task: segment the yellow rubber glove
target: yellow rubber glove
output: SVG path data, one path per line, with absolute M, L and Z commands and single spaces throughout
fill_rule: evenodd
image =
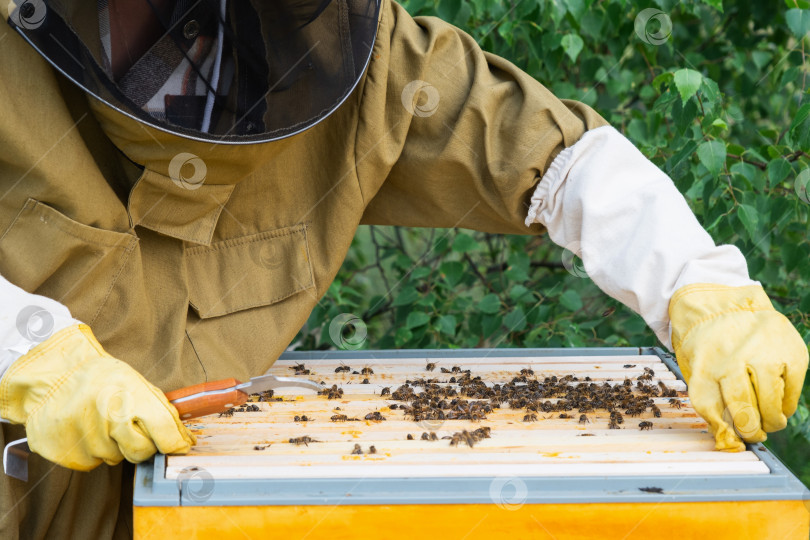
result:
M 669 306 L 673 347 L 682 372 L 689 388 L 690 399 L 695 409 L 708 423 L 716 439 L 716 450 L 744 451 L 743 440 L 752 443 L 765 441 L 767 432 L 779 431 L 786 426 L 788 417 L 795 413 L 808 366 L 808 349 L 802 338 L 786 317 L 775 310 L 763 289 L 758 285 L 735 287 L 710 284 L 693 284 L 681 288 L 672 296 Z
M 15 423 L 25 424 L 29 445 L 32 451 L 53 462 L 72 469 L 86 471 L 104 462 L 113 466 L 125 458 L 132 462 L 144 461 L 158 450 L 165 453 L 185 453 L 197 441 L 180 420 L 177 411 L 166 399 L 163 393 L 127 364 L 114 358 L 104 351 L 88 326 L 82 324 L 70 327 L 58 332 L 14 362 L 0 381 L 0 416 Z

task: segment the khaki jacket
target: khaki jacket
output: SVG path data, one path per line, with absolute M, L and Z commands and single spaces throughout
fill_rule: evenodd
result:
M 497 233 L 542 233 L 541 226 L 524 227 L 530 196 L 554 155 L 606 121 L 583 104 L 558 100 L 547 89 L 504 59 L 482 52 L 472 37 L 436 18 L 413 19 L 395 2 L 383 0 L 377 38 L 366 75 L 346 102 L 323 122 L 291 138 L 261 145 L 231 146 L 189 141 L 140 125 L 90 98 L 64 78 L 7 26 L 0 25 L 0 275 L 26 290 L 64 302 L 76 318 L 90 325 L 107 351 L 132 365 L 163 390 L 226 377 L 247 378 L 264 372 L 290 343 L 337 273 L 359 224 L 384 224 L 429 227 L 462 227 Z M 77 474 L 33 460 L 31 476 L 38 490 L 0 480 L 6 523 L 0 523 L 3 537 L 15 537 L 17 523 L 26 536 L 88 535 L 101 538 L 126 529 L 116 517 L 121 483 L 121 466 Z M 17 435 L 18 428 L 3 428 L 5 439 Z M 203 176 L 202 184 L 183 182 Z
M 505 60 L 481 51 L 471 37 L 437 18 L 412 19 L 398 4 L 385 0 L 367 75 L 347 101 L 325 121 L 292 138 L 259 145 L 229 146 L 189 141 L 143 126 L 97 102 L 60 77 L 17 35 L 6 35 L 0 57 L 0 149 L 0 274 L 20 287 L 64 302 L 76 318 L 90 325 L 108 352 L 128 362 L 164 390 L 223 377 L 246 378 L 266 371 L 293 338 L 336 275 L 359 223 L 434 227 L 463 227 L 491 232 L 540 234 L 540 225 L 523 226 L 532 191 L 553 157 L 589 129 L 606 123 L 593 110 L 579 103 L 559 101 L 543 86 Z M 181 176 L 205 175 L 202 184 L 184 184 L 170 168 L 173 161 L 186 164 Z

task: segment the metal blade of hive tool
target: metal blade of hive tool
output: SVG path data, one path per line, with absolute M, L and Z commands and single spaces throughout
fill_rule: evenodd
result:
M 264 376 L 253 377 L 247 382 L 239 384 L 234 388 L 249 393 L 260 393 L 272 389 L 290 387 L 308 388 L 317 391 L 321 390 L 324 387 L 319 383 L 310 380 L 297 378 L 284 377 L 272 375 L 262 375 Z
M 13 441 L 6 445 L 3 454 L 3 466 L 5 474 L 14 478 L 27 482 L 28 480 L 28 457 L 31 452 L 27 442 L 27 437 Z

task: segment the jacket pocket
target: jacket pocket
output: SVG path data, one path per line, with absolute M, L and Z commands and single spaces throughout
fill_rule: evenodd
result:
M 195 246 L 186 250 L 185 262 L 189 289 L 189 302 L 201 319 L 217 317 L 252 308 L 273 304 L 315 286 L 308 249 L 305 224 L 293 226 L 213 243 L 211 246 Z
M 87 324 L 92 324 L 101 309 L 129 255 L 138 243 L 137 237 L 133 234 L 100 229 L 77 222 L 44 203 L 29 198 L 17 216 L 0 238 L 0 274 L 10 282 L 29 292 L 49 297 L 66 305 L 70 310 L 73 317 Z

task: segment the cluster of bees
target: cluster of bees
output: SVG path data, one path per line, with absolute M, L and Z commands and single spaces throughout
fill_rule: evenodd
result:
M 410 379 L 393 391 L 388 386 L 382 389 L 379 396 L 400 402 L 390 404 L 390 409 L 403 411 L 405 417 L 417 422 L 425 421 L 468 420 L 475 422 L 485 420 L 489 413 L 506 405 L 512 410 L 524 410 L 523 422 L 536 422 L 541 414 L 555 414 L 562 419 L 577 419 L 580 424 L 591 423 L 588 414 L 602 409 L 609 413 L 608 429 L 620 429 L 626 417 L 637 417 L 649 410 L 654 418 L 660 418 L 662 413 L 652 398 L 669 397 L 669 406 L 681 409 L 681 403 L 675 390 L 668 387 L 661 381 L 653 385 L 654 371 L 648 367 L 634 381 L 626 377 L 621 384 L 597 383 L 586 377 L 581 380 L 572 375 L 546 377 L 540 380 L 531 368 L 524 368 L 507 383 L 487 385 L 480 376 L 473 376 L 470 370 L 454 366 L 450 368 L 441 367 L 440 372 L 451 377 L 441 381 L 437 378 L 424 378 Z M 463 430 L 440 438 L 449 440 L 451 446 L 467 445 L 472 448 L 476 442 L 491 436 L 491 427 L 482 427 L 471 431 Z M 330 399 L 341 399 L 345 392 L 335 384 L 318 392 Z M 373 375 L 373 369 L 367 366 L 358 372 L 345 365 L 335 368 L 335 373 L 351 373 L 357 375 Z M 279 400 L 271 391 L 251 395 L 250 402 Z M 247 404 L 237 408 L 226 411 L 219 416 L 232 416 L 234 412 L 261 410 L 255 405 Z M 363 416 L 366 421 L 380 422 L 387 420 L 378 410 Z M 331 422 L 360 421 L 360 419 L 340 413 L 331 416 Z M 291 444 L 300 445 L 318 441 L 308 436 L 289 438 Z M 421 433 L 420 440 L 435 441 L 441 440 L 434 431 Z M 312 373 L 302 363 L 291 367 L 298 376 Z M 638 424 L 640 430 L 652 430 L 653 422 L 644 420 Z M 428 363 L 425 368 L 429 373 L 436 369 L 436 363 Z M 306 416 L 295 416 L 294 421 L 312 421 Z M 356 444 L 352 454 L 363 454 L 361 447 Z M 372 445 L 367 453 L 373 454 L 377 451 Z M 414 440 L 414 436 L 408 433 L 407 440 Z M 636 365 L 624 365 L 630 369 Z M 367 378 L 362 382 L 368 384 Z
M 512 410 L 525 409 L 524 422 L 537 422 L 539 413 L 559 413 L 558 418 L 578 418 L 571 411 L 577 411 L 579 424 L 591 423 L 587 414 L 602 408 L 610 413 L 609 429 L 619 429 L 624 422 L 623 414 L 632 417 L 639 416 L 649 410 L 654 417 L 661 417 L 661 410 L 654 402 L 654 397 L 670 397 L 670 406 L 680 408 L 681 403 L 675 390 L 667 387 L 665 383 L 651 384 L 655 373 L 647 366 L 634 382 L 626 377 L 621 384 L 613 385 L 607 382 L 597 384 L 587 377 L 580 381 L 575 375 L 553 376 L 537 379 L 532 368 L 524 368 L 510 382 L 489 386 L 478 376 L 473 377 L 470 370 L 462 370 L 458 365 L 451 368 L 441 368 L 442 372 L 454 375 L 446 382 L 455 383 L 459 388 L 440 384 L 437 378 L 407 380 L 404 384 L 392 392 L 387 388 L 382 391 L 392 399 L 403 402 L 398 408 L 404 411 L 406 417 L 415 421 L 464 419 L 474 421 L 484 420 L 493 409 L 500 409 L 504 403 Z M 652 422 L 646 421 L 639 423 L 640 430 L 652 430 Z M 435 364 L 429 363 L 426 367 L 427 371 L 435 370 Z
M 450 439 L 450 446 L 457 446 L 464 441 L 470 448 L 477 442 L 486 438 L 491 438 L 491 428 L 485 426 L 472 431 L 463 430 L 455 433 L 451 436 L 444 436 L 440 438 L 443 440 Z M 440 439 L 435 432 L 422 432 L 420 439 L 428 441 L 438 441 Z M 413 434 L 407 434 L 407 440 L 414 440 Z
M 362 455 L 363 453 L 362 446 L 361 448 L 360 444 L 355 444 L 351 454 L 356 455 Z M 370 445 L 367 454 L 376 454 L 376 448 L 374 445 Z

